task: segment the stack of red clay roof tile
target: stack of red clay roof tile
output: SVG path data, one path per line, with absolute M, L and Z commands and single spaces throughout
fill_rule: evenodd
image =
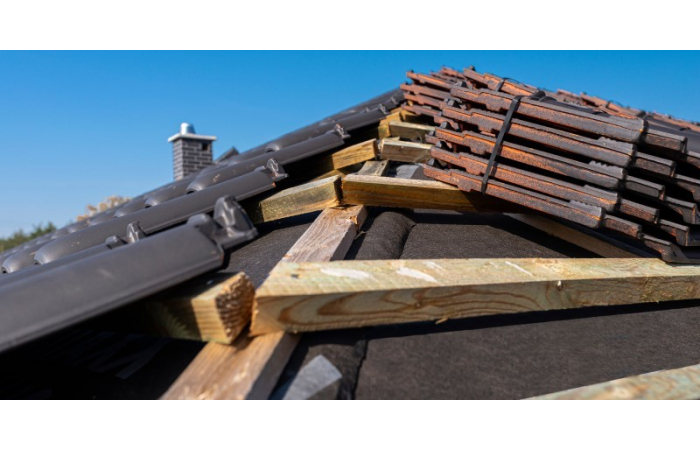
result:
M 464 191 L 477 191 L 525 206 L 537 211 L 596 229 L 609 230 L 638 240 L 670 262 L 700 263 L 700 216 L 697 203 L 700 199 L 700 126 L 694 123 L 629 108 L 585 94 L 577 95 L 565 91 L 549 92 L 511 80 L 476 72 L 471 68 L 460 71 L 445 68 L 430 74 L 407 73 L 412 82 L 401 86 L 407 100 L 406 110 L 431 118 L 438 127 L 428 139 L 433 146 L 430 152 L 436 163 L 425 167 L 426 176 L 457 186 Z

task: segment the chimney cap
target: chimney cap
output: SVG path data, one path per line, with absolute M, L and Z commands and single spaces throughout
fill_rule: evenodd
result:
M 180 132 L 168 138 L 168 142 L 172 142 L 179 139 L 188 139 L 210 141 L 214 141 L 218 138 L 216 136 L 204 135 L 200 135 L 196 134 L 195 129 L 193 124 L 185 122 L 180 124 Z

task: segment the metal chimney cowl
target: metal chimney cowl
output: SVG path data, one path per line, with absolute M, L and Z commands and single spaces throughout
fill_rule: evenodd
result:
M 172 136 L 167 140 L 173 144 L 173 168 L 174 178 L 176 181 L 181 179 L 208 166 L 212 165 L 213 161 L 213 141 L 217 140 L 216 136 L 198 135 L 195 131 L 194 125 L 185 122 L 180 125 L 180 132 Z

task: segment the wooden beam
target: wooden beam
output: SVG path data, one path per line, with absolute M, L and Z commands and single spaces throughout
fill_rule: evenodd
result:
M 419 123 L 421 122 L 419 116 L 408 111 L 406 111 L 400 108 L 395 108 L 392 112 L 379 122 L 378 129 L 378 137 L 381 139 L 392 136 L 391 126 L 391 122 L 412 122 Z
M 561 223 L 542 216 L 531 214 L 523 214 L 514 213 L 506 215 L 512 218 L 548 234 L 573 244 L 603 257 L 612 258 L 620 258 L 635 257 L 639 255 L 604 241 L 586 233 L 574 229 Z
M 343 179 L 346 175 L 358 172 L 358 165 L 354 166 L 351 166 L 339 169 L 335 169 L 317 176 L 308 181 L 316 181 L 333 177 L 337 176 Z
M 321 174 L 351 166 L 356 164 L 375 159 L 377 150 L 377 139 L 371 139 L 345 148 L 330 154 L 318 158 L 309 162 L 305 168 L 305 173 L 316 174 Z
M 695 400 L 700 399 L 700 364 L 681 368 L 654 372 L 624 378 L 592 385 L 530 398 L 544 400 Z
M 432 145 L 406 141 L 402 141 L 395 139 L 383 139 L 378 142 L 379 155 L 380 159 L 385 160 L 412 163 L 426 163 L 431 157 L 429 153 Z
M 153 320 L 159 332 L 169 337 L 218 342 L 230 344 L 248 324 L 251 317 L 254 294 L 254 288 L 248 277 L 243 272 L 235 275 L 219 274 L 170 290 L 146 301 L 143 305 Z
M 366 161 L 363 166 L 357 173 L 357 175 L 372 176 L 383 176 L 387 173 L 389 166 L 389 161 Z
M 211 343 L 205 347 L 163 396 L 162 399 L 259 399 L 268 398 L 298 341 L 300 336 L 280 332 L 254 338 L 242 334 L 232 347 Z M 300 262 L 314 258 L 318 261 L 327 261 L 344 256 L 365 219 L 367 213 L 364 207 L 355 206 L 347 208 L 334 208 L 325 210 L 314 222 L 287 253 L 282 260 L 293 262 Z
M 262 334 L 281 330 L 296 332 L 449 319 L 511 313 L 692 299 L 700 297 L 700 266 L 671 266 L 658 259 L 639 258 L 605 259 L 478 259 L 442 260 L 339 261 L 330 263 L 297 263 L 279 264 L 257 291 L 251 328 L 252 334 Z
M 408 140 L 417 140 L 423 143 L 426 135 L 435 130 L 435 126 L 399 121 L 391 121 L 389 124 L 390 135 L 394 137 L 399 137 Z
M 489 196 L 485 196 L 479 193 L 466 193 L 453 186 L 438 181 L 405 179 L 357 175 L 347 175 L 342 183 L 343 203 L 350 205 L 378 206 L 402 208 L 411 208 L 465 211 L 493 211 L 497 212 L 512 211 L 523 211 L 521 207 Z
M 294 246 L 284 256 L 281 262 L 322 261 L 331 261 L 342 258 L 349 249 L 367 215 L 367 209 L 361 206 L 351 206 L 344 208 L 333 208 L 324 210 L 311 227 L 307 229 Z
M 299 215 L 321 210 L 332 207 L 339 206 L 341 202 L 341 179 L 338 175 L 310 182 L 280 191 L 264 199 L 243 203 L 249 216 L 254 223 L 261 223 Z

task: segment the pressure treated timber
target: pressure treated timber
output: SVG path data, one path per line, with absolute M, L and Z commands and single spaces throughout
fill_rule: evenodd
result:
M 413 123 L 398 121 L 391 121 L 389 124 L 390 135 L 394 137 L 399 137 L 407 140 L 424 142 L 425 136 L 434 130 L 435 127 L 428 125 Z
M 524 210 L 516 205 L 475 192 L 467 193 L 445 183 L 428 180 L 419 180 L 357 175 L 347 175 L 342 183 L 343 199 L 344 204 L 404 208 L 412 208 L 465 211 L 495 211 L 499 212 Z
M 164 395 L 162 399 L 263 399 L 268 398 L 299 339 L 298 335 L 278 331 L 265 336 L 251 337 L 243 334 L 230 346 L 213 343 L 207 344 Z M 367 209 L 358 205 L 346 208 L 333 208 L 325 210 L 314 222 L 282 259 L 291 262 L 301 262 L 306 260 L 327 261 L 344 256 L 367 216 Z
M 545 217 L 533 214 L 522 214 L 514 213 L 506 215 L 550 235 L 571 243 L 591 252 L 607 258 L 621 258 L 634 257 L 639 256 L 634 253 L 628 251 L 590 235 L 567 226 L 559 222 L 554 221 Z
M 700 266 L 673 266 L 651 258 L 568 259 L 504 259 L 341 261 L 326 263 L 279 263 L 256 293 L 251 333 L 255 335 L 279 331 L 300 332 L 448 319 L 511 313 L 692 299 L 700 297 Z
M 431 145 L 407 141 L 402 141 L 394 139 L 383 139 L 378 142 L 379 155 L 380 159 L 384 160 L 413 163 L 425 163 L 431 158 L 430 153 Z
M 357 175 L 372 176 L 384 176 L 388 170 L 389 166 L 389 161 L 366 161 L 363 166 L 357 173 Z
M 298 336 L 280 332 L 254 338 L 241 334 L 232 346 L 214 343 L 207 344 L 161 398 L 168 400 L 184 399 L 195 400 L 220 399 L 262 399 L 267 398 L 298 340 Z
M 250 320 L 255 289 L 249 279 L 243 272 L 232 276 L 228 274 L 211 276 L 203 280 L 181 286 L 176 290 L 169 290 L 145 302 L 144 306 L 161 332 L 170 337 L 216 342 L 230 344 L 248 324 Z
M 392 112 L 379 122 L 378 129 L 378 135 L 379 139 L 386 138 L 392 136 L 391 125 L 392 122 L 419 122 L 418 116 L 401 108 L 393 109 Z
M 319 174 L 341 169 L 347 167 L 370 160 L 375 159 L 376 155 L 376 151 L 377 139 L 371 139 L 348 147 L 330 154 L 308 162 L 308 164 L 305 168 L 305 173 Z
M 700 399 L 700 364 L 685 367 L 648 373 L 549 394 L 531 398 L 541 400 L 692 400 Z
M 332 207 L 339 206 L 341 202 L 341 188 L 340 179 L 338 175 L 307 183 L 280 191 L 262 200 L 244 205 L 251 220 L 255 223 L 267 222 L 317 211 Z

